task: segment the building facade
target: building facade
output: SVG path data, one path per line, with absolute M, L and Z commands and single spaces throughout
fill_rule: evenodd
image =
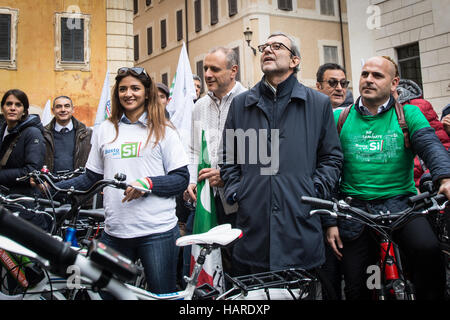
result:
M 443 107 L 450 103 L 450 2 L 446 0 L 367 0 L 357 1 L 347 0 L 349 19 L 350 44 L 353 79 L 358 79 L 361 71 L 361 65 L 363 60 L 375 55 L 387 55 L 393 58 L 398 64 L 401 78 L 414 80 L 423 88 L 424 98 L 429 100 L 438 114 L 442 111 Z
M 231 0 L 225 1 L 211 0 L 134 0 L 134 56 L 135 64 L 146 68 L 155 80 L 170 85 L 175 74 L 182 43 L 186 43 L 193 74 L 203 75 L 203 59 L 211 48 L 218 46 L 233 48 L 238 53 L 240 70 L 238 78 L 246 87 L 252 87 L 263 77 L 260 68 L 260 53 L 254 50 L 258 45 L 263 43 L 272 32 L 281 31 L 292 35 L 299 44 L 302 58 L 298 79 L 308 86 L 315 86 L 317 67 L 326 62 L 336 62 L 350 69 L 350 62 L 346 7 L 346 2 L 342 0 Z M 251 33 L 250 47 L 246 42 L 244 33 L 248 29 Z
M 72 98 L 75 108 L 75 116 L 88 125 L 93 125 L 107 69 L 111 71 L 111 79 L 119 66 L 133 66 L 133 0 L 102 0 L 98 1 L 84 0 L 0 0 L 0 95 L 12 88 L 22 89 L 29 97 L 32 113 L 41 114 L 46 102 L 59 95 L 66 95 Z

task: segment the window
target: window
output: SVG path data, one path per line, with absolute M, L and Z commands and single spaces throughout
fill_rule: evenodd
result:
M 11 60 L 11 22 L 12 18 L 10 14 L 0 14 L 0 60 L 7 61 Z
M 177 41 L 179 41 L 183 39 L 183 12 L 182 10 L 178 10 L 176 13 L 177 29 Z
M 218 0 L 210 0 L 210 11 L 211 25 L 214 25 L 218 23 Z
M 419 45 L 417 42 L 412 44 L 405 46 L 397 48 L 397 52 L 399 71 L 401 78 L 405 79 L 409 79 L 413 81 L 419 85 L 423 90 L 421 71 L 420 54 Z
M 139 60 L 139 35 L 134 35 L 134 60 L 137 61 Z
M 153 34 L 152 27 L 148 27 L 150 28 L 147 28 L 147 51 L 148 55 L 151 55 L 153 52 Z
M 167 73 L 163 73 L 161 76 L 161 82 L 167 86 L 169 86 L 168 83 L 168 75 Z
M 240 69 L 240 52 L 239 47 L 237 47 L 233 48 L 233 49 L 237 57 L 238 73 L 237 71 L 236 77 L 236 81 L 240 81 L 241 80 Z
M 167 34 L 166 25 L 166 21 L 165 19 L 160 21 L 161 41 L 161 47 L 162 49 L 166 48 L 167 44 Z
M 2 8 L 0 6 L 0 68 L 16 70 L 17 66 L 16 59 L 17 39 L 18 9 Z
M 146 6 L 148 7 L 152 5 L 152 1 L 150 0 L 146 0 Z
M 334 16 L 335 14 L 334 4 L 334 0 L 320 0 L 320 13 L 321 15 L 325 15 Z
M 61 60 L 67 62 L 80 62 L 84 61 L 84 43 L 83 39 L 84 35 L 84 20 L 80 19 L 77 23 L 73 23 L 71 18 L 66 18 L 62 17 L 61 20 Z
M 202 89 L 201 93 L 205 92 L 204 91 L 204 75 L 203 64 L 203 60 L 201 60 L 196 63 L 196 74 L 200 77 L 201 81 L 201 85 Z
M 133 12 L 135 16 L 137 14 L 139 10 L 138 5 L 139 0 L 134 0 L 133 3 Z
M 228 0 L 228 5 L 229 17 L 236 15 L 238 13 L 237 0 Z
M 278 9 L 282 10 L 291 11 L 293 10 L 292 0 L 278 0 Z
M 55 26 L 56 28 L 55 35 L 56 61 L 55 66 L 56 70 L 75 70 L 90 71 L 90 41 L 89 37 L 90 21 L 90 16 L 88 15 L 77 13 L 56 13 L 55 16 L 56 21 Z
M 338 47 L 336 46 L 329 46 L 325 45 L 324 47 L 323 45 L 324 59 L 324 63 L 339 63 L 338 54 Z
M 202 24 L 201 5 L 201 0 L 195 0 L 194 3 L 195 24 L 195 32 L 200 32 L 202 29 Z

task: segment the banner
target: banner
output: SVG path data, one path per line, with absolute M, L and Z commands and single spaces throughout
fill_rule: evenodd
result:
M 51 102 L 52 101 L 48 100 L 47 101 L 42 114 L 41 121 L 42 125 L 45 126 L 49 123 L 50 123 L 53 118 L 51 111 Z
M 186 150 L 189 144 L 191 136 L 192 116 L 192 111 L 194 104 L 194 99 L 196 99 L 196 92 L 189 60 L 186 48 L 184 41 L 179 58 L 177 70 L 170 88 L 170 93 L 169 102 L 166 108 L 169 114 L 171 122 L 173 123 L 179 133 Z
M 217 220 L 214 199 L 214 194 L 212 188 L 209 184 L 209 179 L 201 180 L 197 185 L 197 201 L 194 219 L 193 234 L 196 234 L 206 232 L 217 225 Z M 214 287 L 220 292 L 224 292 L 224 280 L 220 247 L 214 250 L 207 256 L 198 280 L 198 286 L 207 283 Z M 202 145 L 199 160 L 198 171 L 204 168 L 210 168 L 207 146 L 204 129 L 202 132 Z M 191 274 L 196 260 L 200 252 L 200 247 L 197 245 L 192 245 L 191 254 Z
M 102 122 L 111 116 L 111 101 L 109 83 L 109 70 L 107 70 L 104 81 L 101 95 L 94 124 L 94 128 L 101 124 Z

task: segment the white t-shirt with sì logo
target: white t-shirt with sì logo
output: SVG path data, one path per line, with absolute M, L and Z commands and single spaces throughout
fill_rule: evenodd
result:
M 188 165 L 188 159 L 178 134 L 174 129 L 166 127 L 164 138 L 155 146 L 153 138 L 146 144 L 148 135 L 147 127 L 140 123 L 130 124 L 119 122 L 119 136 L 114 140 L 116 133 L 113 123 L 107 120 L 94 130 L 91 151 L 87 162 L 86 168 L 98 174 L 103 174 L 105 179 L 112 179 L 116 173 L 126 174 L 126 182 L 130 183 L 147 176 L 162 176 L 175 169 Z M 107 187 L 104 190 L 105 230 L 109 235 L 120 238 L 134 238 L 167 231 L 175 227 L 177 220 L 175 212 L 176 203 L 174 197 L 167 198 L 159 197 L 153 194 L 122 204 L 124 190 Z

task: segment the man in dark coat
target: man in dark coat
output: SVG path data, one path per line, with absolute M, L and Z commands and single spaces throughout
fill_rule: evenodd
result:
M 88 128 L 74 117 L 73 118 L 74 107 L 71 99 L 66 96 L 61 96 L 54 99 L 52 110 L 54 117 L 50 123 L 44 127 L 44 137 L 46 145 L 46 152 L 45 163 L 51 172 L 66 171 L 71 171 L 80 167 L 84 167 L 90 152 L 91 144 L 92 129 Z
M 302 203 L 300 197 L 304 195 L 324 198 L 328 198 L 338 181 L 343 159 L 336 127 L 333 120 L 332 108 L 328 97 L 299 83 L 296 77 L 300 60 L 300 52 L 291 37 L 282 33 L 270 35 L 266 43 L 258 47 L 261 53 L 261 68 L 264 74 L 263 79 L 250 90 L 235 97 L 230 108 L 224 130 L 223 163 L 221 167 L 221 176 L 225 184 L 225 197 L 230 204 L 238 201 L 237 227 L 243 229 L 243 237 L 235 244 L 233 256 L 233 268 L 235 274 L 246 274 L 293 267 L 313 269 L 322 265 L 325 259 L 322 229 L 319 216 L 310 216 L 311 207 Z

